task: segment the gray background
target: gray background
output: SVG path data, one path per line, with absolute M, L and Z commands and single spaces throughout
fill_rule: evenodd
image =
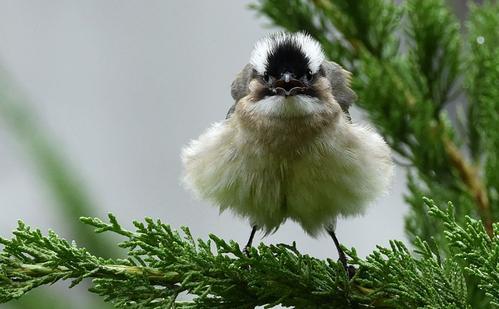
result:
M 100 216 L 113 211 L 123 223 L 149 216 L 162 219 L 176 227 L 188 225 L 195 236 L 206 237 L 209 232 L 244 243 L 251 230 L 246 222 L 227 213 L 219 215 L 216 208 L 192 198 L 179 184 L 181 168 L 179 154 L 183 145 L 197 136 L 212 123 L 222 119 L 232 102 L 229 91 L 230 82 L 247 61 L 254 42 L 273 29 L 263 27 L 269 22 L 247 9 L 248 1 L 0 1 L 0 61 L 12 74 L 29 97 L 40 121 L 79 174 L 98 205 Z M 72 237 L 64 221 L 59 217 L 50 195 L 34 171 L 33 165 L 4 123 L 0 122 L 0 235 L 7 237 L 19 218 L 44 230 L 51 228 L 68 238 Z M 403 239 L 403 216 L 407 209 L 402 197 L 405 186 L 403 170 L 397 169 L 392 192 L 372 205 L 365 216 L 339 220 L 337 231 L 340 241 L 348 246 L 355 246 L 361 255 L 366 255 L 378 244 L 387 245 L 389 239 Z M 264 243 L 290 242 L 295 240 L 299 249 L 318 257 L 337 257 L 333 244 L 325 235 L 312 240 L 294 223 L 288 222 L 275 234 L 263 239 Z M 354 121 L 365 121 L 357 110 L 353 115 Z

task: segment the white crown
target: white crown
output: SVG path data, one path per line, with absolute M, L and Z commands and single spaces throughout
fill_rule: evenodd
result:
M 325 57 L 321 47 L 319 43 L 309 35 L 304 33 L 289 33 L 281 32 L 265 37 L 257 42 L 251 54 L 250 63 L 259 74 L 264 74 L 268 61 L 268 57 L 275 48 L 285 42 L 291 42 L 297 45 L 309 60 L 308 65 L 313 74 L 317 73 Z

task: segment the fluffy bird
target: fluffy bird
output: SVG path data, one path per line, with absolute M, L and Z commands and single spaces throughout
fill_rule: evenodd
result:
M 322 231 L 327 231 L 331 236 L 338 251 L 340 260 L 348 271 L 347 261 L 334 232 L 337 217 L 361 215 L 368 205 L 387 190 L 392 179 L 393 165 L 389 148 L 381 136 L 369 127 L 352 123 L 348 111 L 357 96 L 350 88 L 350 73 L 337 64 L 327 60 L 319 43 L 306 33 L 283 33 L 270 35 L 257 42 L 251 54 L 250 61 L 237 76 L 231 87 L 231 94 L 235 102 L 223 121 L 215 123 L 181 152 L 184 169 L 183 181 L 197 196 L 218 206 L 221 211 L 228 209 L 249 220 L 252 230 L 245 251 L 250 247 L 256 231 L 261 229 L 267 234 L 273 232 L 288 219 L 295 221 L 310 235 L 316 236 Z

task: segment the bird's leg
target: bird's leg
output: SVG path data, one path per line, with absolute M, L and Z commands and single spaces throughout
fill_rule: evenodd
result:
M 245 255 L 249 257 L 249 251 L 252 245 L 253 239 L 256 232 L 258 228 L 256 225 L 253 225 L 252 228 L 252 230 L 248 241 L 246 245 L 245 246 L 243 251 Z
M 349 265 L 348 265 L 346 256 L 340 245 L 340 244 L 335 234 L 334 230 L 327 229 L 328 234 L 331 236 L 338 252 L 340 262 L 341 262 L 350 279 L 355 275 L 356 270 L 353 266 Z

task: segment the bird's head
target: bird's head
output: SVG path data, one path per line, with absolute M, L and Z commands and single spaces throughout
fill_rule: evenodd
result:
M 292 118 L 308 116 L 319 113 L 329 112 L 333 109 L 346 112 L 355 96 L 349 86 L 349 73 L 336 64 L 326 60 L 322 49 L 319 43 L 309 35 L 302 33 L 289 33 L 281 32 L 266 37 L 257 42 L 251 54 L 250 61 L 232 84 L 232 95 L 236 101 L 244 101 L 239 108 L 244 108 L 246 112 L 254 115 L 284 118 Z
M 280 96 L 293 96 L 303 94 L 313 95 L 312 87 L 314 81 L 317 77 L 321 65 L 325 58 L 320 44 L 309 36 L 302 33 L 293 34 L 283 33 L 279 33 L 260 40 L 256 45 L 251 56 L 250 63 L 254 68 L 256 77 L 267 90 L 265 95 L 271 96 L 275 95 Z

